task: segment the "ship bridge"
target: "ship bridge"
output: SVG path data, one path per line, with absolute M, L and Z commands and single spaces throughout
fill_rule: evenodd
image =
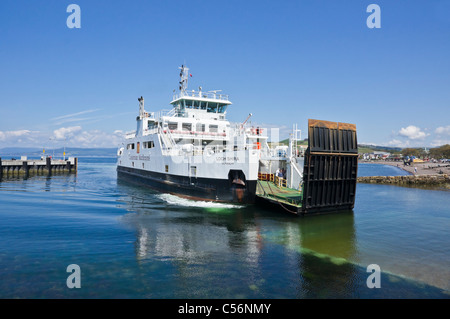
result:
M 191 92 L 180 92 L 174 95 L 174 100 L 170 103 L 174 106 L 177 116 L 182 117 L 192 117 L 208 119 L 225 120 L 226 111 L 228 106 L 232 104 L 228 99 L 228 96 L 223 94 L 218 94 L 216 92 L 202 92 L 201 90 L 197 91 L 192 90 Z
M 186 117 L 190 118 L 194 117 L 198 119 L 225 120 L 226 111 L 228 106 L 232 104 L 228 95 L 220 93 L 222 90 L 217 90 L 204 92 L 200 86 L 197 91 L 193 90 L 187 90 L 188 76 L 188 69 L 186 66 L 182 66 L 180 72 L 179 93 L 174 93 L 172 101 L 170 102 L 173 106 L 175 111 L 175 115 L 179 117 Z

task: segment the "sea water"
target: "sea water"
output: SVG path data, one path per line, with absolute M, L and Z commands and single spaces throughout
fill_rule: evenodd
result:
M 352 212 L 307 217 L 303 218 L 250 205 L 239 205 L 192 201 L 165 194 L 117 180 L 114 158 L 80 158 L 78 173 L 48 176 L 16 177 L 3 178 L 0 185 L 0 298 L 450 298 L 450 215 L 450 195 L 448 191 L 381 185 L 358 184 L 355 207 Z M 405 174 L 401 169 L 382 165 L 362 164 L 359 168 L 359 175 L 392 175 Z M 371 274 L 366 268 L 374 263 L 381 268 L 380 288 L 368 288 L 367 279 Z M 80 288 L 68 288 L 67 279 L 71 274 L 66 268 L 74 263 L 80 267 Z

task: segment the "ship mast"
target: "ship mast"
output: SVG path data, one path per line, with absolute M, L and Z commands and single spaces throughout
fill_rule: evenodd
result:
M 185 93 L 186 89 L 187 91 L 188 81 L 189 72 L 188 74 L 189 68 L 183 65 L 180 68 L 179 66 L 180 72 L 180 76 L 179 89 L 181 93 Z

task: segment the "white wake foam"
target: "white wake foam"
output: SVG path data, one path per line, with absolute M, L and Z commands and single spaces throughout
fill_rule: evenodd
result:
M 220 203 L 209 201 L 197 201 L 179 197 L 174 195 L 168 194 L 159 194 L 158 197 L 163 200 L 169 204 L 173 205 L 189 207 L 210 208 L 220 208 L 233 209 L 237 209 L 245 207 L 241 205 Z

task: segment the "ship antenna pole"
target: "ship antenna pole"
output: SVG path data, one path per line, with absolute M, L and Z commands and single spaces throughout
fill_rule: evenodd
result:
M 179 89 L 181 93 L 185 93 L 187 89 L 188 83 L 188 75 L 189 68 L 188 68 L 184 65 L 178 68 L 181 70 L 180 73 L 180 80 L 179 85 L 180 83 Z

